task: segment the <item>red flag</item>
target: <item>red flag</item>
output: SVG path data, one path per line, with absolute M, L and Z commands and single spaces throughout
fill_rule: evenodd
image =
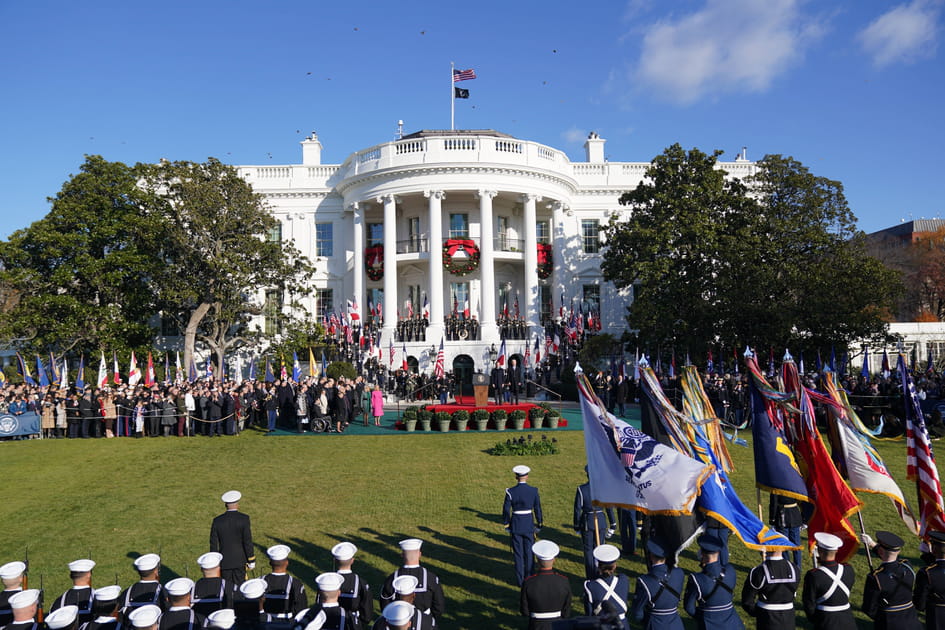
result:
M 445 369 L 444 365 L 445 361 L 444 350 L 444 342 L 442 338 L 436 357 L 434 369 L 434 377 L 438 379 L 445 377 Z
M 145 387 L 152 387 L 155 383 L 155 376 L 153 360 L 151 352 L 149 351 L 148 355 L 146 375 L 145 376 Z

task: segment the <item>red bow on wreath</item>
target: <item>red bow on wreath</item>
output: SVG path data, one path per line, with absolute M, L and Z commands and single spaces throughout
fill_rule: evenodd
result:
M 384 249 L 383 245 L 375 245 L 365 249 L 365 267 L 367 276 L 373 281 L 377 281 L 382 279 L 384 274 Z
M 458 275 L 462 276 L 472 272 L 478 268 L 480 256 L 480 252 L 474 241 L 470 239 L 447 239 L 443 246 L 443 266 L 445 270 L 454 275 Z M 461 250 L 466 255 L 462 257 L 457 257 L 457 253 Z
M 546 279 L 551 276 L 553 270 L 552 247 L 550 243 L 537 243 L 537 267 L 538 277 L 541 279 Z

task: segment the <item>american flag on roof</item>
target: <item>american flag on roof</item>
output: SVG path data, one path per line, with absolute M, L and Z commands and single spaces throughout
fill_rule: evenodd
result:
M 453 82 L 457 82 L 462 81 L 476 79 L 476 74 L 474 69 L 471 68 L 467 69 L 453 69 Z

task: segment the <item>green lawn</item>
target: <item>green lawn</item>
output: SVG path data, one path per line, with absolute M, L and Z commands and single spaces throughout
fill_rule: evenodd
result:
M 238 437 L 178 439 L 44 440 L 0 443 L 0 472 L 4 486 L 0 540 L 0 563 L 22 558 L 28 544 L 32 586 L 43 580 L 49 602 L 69 586 L 67 562 L 90 555 L 97 563 L 93 583 L 100 586 L 117 581 L 124 587 L 136 578 L 130 562 L 140 553 L 159 552 L 164 560 L 162 579 L 200 574 L 194 559 L 207 550 L 210 520 L 223 509 L 219 497 L 228 488 L 243 492 L 242 510 L 251 515 L 258 556 L 271 544 L 286 543 L 292 548 L 290 571 L 303 580 L 311 593 L 317 573 L 331 569 L 330 547 L 339 540 L 352 540 L 359 548 L 355 569 L 377 589 L 399 561 L 396 541 L 415 536 L 424 539 L 424 561 L 441 576 L 447 598 L 447 614 L 441 625 L 446 628 L 522 628 L 508 542 L 500 521 L 504 488 L 515 481 L 509 469 L 518 462 L 532 466 L 531 482 L 541 489 L 546 525 L 540 534 L 563 547 L 557 568 L 571 577 L 572 592 L 580 594 L 583 570 L 578 538 L 570 528 L 574 487 L 584 481 L 583 435 L 579 431 L 534 431 L 558 438 L 560 455 L 528 458 L 493 457 L 484 452 L 506 435 L 495 433 L 404 434 L 365 436 L 331 434 L 303 437 L 269 437 L 251 430 Z M 869 495 L 864 515 L 869 532 L 882 528 L 908 536 L 887 499 Z M 733 477 L 746 504 L 756 505 L 750 448 L 732 447 L 738 469 Z M 885 442 L 879 447 L 895 476 L 904 483 L 905 452 L 903 442 Z M 747 569 L 760 559 L 733 539 L 731 556 L 741 583 Z M 858 577 L 852 602 L 858 606 L 867 565 L 862 552 L 854 563 Z M 645 569 L 641 558 L 621 559 L 622 570 L 633 576 Z M 686 552 L 681 565 L 688 571 L 696 568 L 695 554 Z M 913 536 L 905 555 L 917 559 Z M 862 628 L 871 627 L 861 615 Z

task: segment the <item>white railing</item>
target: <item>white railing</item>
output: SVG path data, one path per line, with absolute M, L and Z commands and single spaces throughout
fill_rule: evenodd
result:
M 451 150 L 476 150 L 477 143 L 475 138 L 446 138 L 444 141 L 444 149 L 448 151 Z
M 398 155 L 412 153 L 423 153 L 426 149 L 426 143 L 422 140 L 414 140 L 410 141 L 404 141 L 396 144 L 396 152 Z M 376 149 L 373 153 L 375 152 L 379 155 L 380 151 Z

